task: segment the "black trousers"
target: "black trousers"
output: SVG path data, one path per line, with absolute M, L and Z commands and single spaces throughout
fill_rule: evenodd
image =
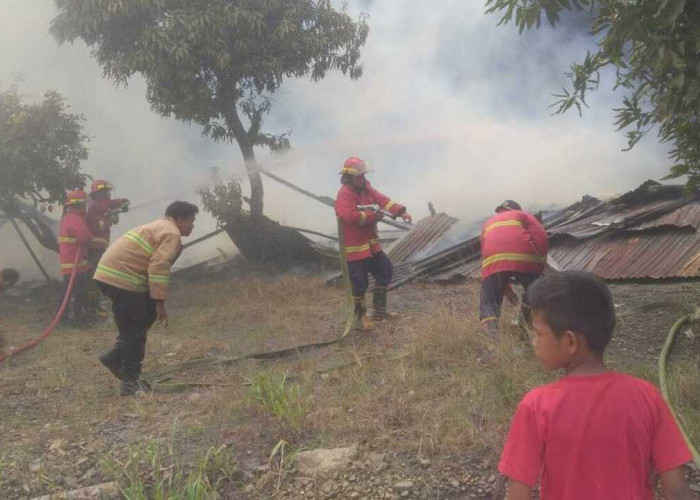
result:
M 124 290 L 101 283 L 102 292 L 112 300 L 112 309 L 119 333 L 115 345 L 106 355 L 110 363 L 116 366 L 120 366 L 125 380 L 134 380 L 138 378 L 145 354 L 145 349 L 148 331 L 156 320 L 156 302 L 150 296 L 148 292 L 139 293 Z
M 393 274 L 393 266 L 390 260 L 384 252 L 379 252 L 371 257 L 357 261 L 348 261 L 348 270 L 352 288 L 352 292 L 354 296 L 364 296 L 367 290 L 369 282 L 368 279 L 368 273 L 373 276 L 378 286 L 388 286 L 391 282 Z
M 528 287 L 540 276 L 537 274 L 507 271 L 503 272 L 496 273 L 482 280 L 480 290 L 480 317 L 481 321 L 496 320 L 500 317 L 502 303 L 506 289 L 510 283 L 517 283 L 522 285 L 527 292 Z M 525 293 L 522 305 L 522 312 L 525 319 L 529 324 L 530 321 L 530 309 L 527 303 L 527 298 Z
M 72 313 L 73 319 L 81 319 L 87 312 L 88 274 L 81 272 L 76 274 L 68 309 L 69 311 L 72 304 Z M 64 275 L 62 281 L 60 293 L 60 298 L 59 307 L 63 300 L 68 289 L 68 285 L 70 280 L 70 275 Z

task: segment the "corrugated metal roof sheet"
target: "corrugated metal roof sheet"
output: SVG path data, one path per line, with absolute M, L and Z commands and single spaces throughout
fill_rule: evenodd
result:
M 700 199 L 696 197 L 683 197 L 670 200 L 662 200 L 630 206 L 620 206 L 602 202 L 597 205 L 589 205 L 583 210 L 566 209 L 550 218 L 548 228 L 550 235 L 550 254 L 564 270 L 587 270 L 607 280 L 683 278 L 700 278 Z M 476 253 L 464 259 L 459 265 L 450 264 L 431 269 L 430 273 L 420 276 L 432 281 L 443 282 L 453 282 L 471 278 L 478 279 L 480 274 L 480 256 Z
M 586 270 L 609 280 L 652 278 L 657 279 L 673 277 L 684 278 L 700 276 L 700 233 L 693 230 L 675 230 L 671 229 L 645 232 L 633 235 L 629 234 L 622 234 L 592 239 L 584 242 L 568 239 L 560 240 L 552 245 L 551 254 L 564 269 Z
M 700 215 L 694 209 L 687 209 L 681 212 L 678 211 L 691 202 L 691 198 L 680 200 L 663 200 L 641 206 L 627 207 L 619 207 L 606 203 L 602 203 L 588 215 L 570 222 L 563 220 L 548 228 L 551 235 L 558 235 L 565 234 L 580 239 L 590 238 L 606 232 L 612 229 L 630 229 L 634 228 L 641 229 L 646 229 L 663 225 L 693 225 L 696 220 L 700 221 Z M 682 222 L 691 222 L 688 224 Z
M 696 229 L 700 229 L 700 203 L 694 202 L 687 204 L 650 221 L 635 226 L 634 229 L 639 230 L 645 230 L 665 226 L 688 227 Z
M 408 260 L 413 256 L 425 250 L 431 245 L 438 240 L 457 222 L 457 219 L 444 213 L 440 213 L 420 220 L 416 223 L 414 228 L 404 237 L 391 246 L 387 254 L 395 264 Z

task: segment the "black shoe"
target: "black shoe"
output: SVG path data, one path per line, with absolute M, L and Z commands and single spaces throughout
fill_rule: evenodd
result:
M 120 396 L 130 396 L 135 394 L 138 392 L 148 392 L 152 391 L 151 384 L 145 380 L 141 379 L 134 380 L 123 380 L 121 385 Z
M 123 378 L 123 374 L 121 368 L 121 362 L 117 362 L 115 359 L 110 358 L 109 353 L 103 355 L 98 358 L 101 363 L 108 369 L 113 376 L 120 380 L 124 379 Z

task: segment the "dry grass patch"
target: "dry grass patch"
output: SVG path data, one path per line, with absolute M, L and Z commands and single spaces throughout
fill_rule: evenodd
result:
M 540 367 L 530 352 L 530 348 L 506 328 L 490 362 L 479 362 L 479 354 L 487 350 L 488 343 L 473 316 L 455 314 L 452 309 L 439 304 L 432 307 L 428 304 L 429 314 L 406 318 L 400 324 L 399 328 L 406 340 L 402 355 L 390 354 L 381 359 L 373 359 L 344 370 L 317 391 L 315 398 L 324 403 L 316 407 L 311 419 L 319 433 L 338 437 L 342 440 L 366 440 L 380 446 L 402 449 L 424 455 L 459 453 L 467 449 L 476 451 L 499 450 L 513 412 L 522 395 L 531 388 L 552 379 Z
M 289 457 L 298 449 L 359 443 L 384 451 L 439 457 L 479 453 L 491 458 L 498 454 L 515 407 L 525 391 L 555 378 L 541 368 L 517 330 L 509 325 L 514 311 L 506 308 L 501 340 L 488 363 L 478 361 L 488 344 L 476 322 L 477 286 L 452 286 L 408 286 L 391 294 L 391 303 L 404 311 L 402 318 L 367 334 L 355 334 L 331 346 L 270 360 L 248 360 L 235 365 L 182 370 L 172 374 L 173 382 L 209 383 L 215 386 L 158 387 L 158 392 L 134 398 L 118 398 L 118 384 L 95 359 L 112 344 L 117 329 L 111 321 L 88 330 L 60 329 L 37 348 L 0 367 L 0 499 L 52 493 L 74 485 L 86 486 L 117 477 L 124 489 L 150 495 L 160 487 L 164 491 L 193 488 L 192 498 L 202 498 L 223 485 L 218 474 L 205 473 L 198 464 L 223 446 L 243 468 L 254 469 L 265 463 L 273 470 L 261 478 L 256 493 L 279 488 L 289 468 Z M 224 357 L 275 350 L 337 338 L 345 326 L 343 291 L 326 287 L 319 278 L 287 277 L 274 280 L 253 279 L 176 284 L 169 304 L 170 326 L 154 328 L 149 334 L 145 371 L 197 358 Z M 14 344 L 38 334 L 50 315 L 50 301 L 28 303 L 4 296 L 0 300 L 0 311 L 9 340 Z M 697 374 L 688 369 L 677 383 L 680 400 L 687 399 L 688 415 L 697 415 Z M 653 379 L 655 367 L 637 363 L 618 367 Z M 166 467 L 169 475 L 158 475 Z

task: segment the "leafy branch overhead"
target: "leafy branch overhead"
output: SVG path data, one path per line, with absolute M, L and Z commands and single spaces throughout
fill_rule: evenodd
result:
M 270 95 L 276 92 L 287 78 L 309 77 L 314 81 L 320 80 L 330 71 L 338 70 L 354 79 L 361 77 L 360 50 L 369 32 L 364 15 L 355 21 L 342 9 L 334 8 L 329 0 L 54 0 L 58 11 L 50 30 L 61 43 L 81 39 L 89 46 L 107 78 L 124 86 L 135 73 L 143 76 L 147 85 L 147 98 L 153 110 L 164 116 L 173 116 L 182 121 L 202 125 L 204 134 L 218 141 L 237 142 L 245 161 L 251 184 L 251 217 L 262 216 L 262 182 L 255 164 L 254 147 L 261 146 L 276 150 L 290 147 L 288 134 L 274 135 L 263 132 L 264 117 L 271 111 Z
M 13 200 L 19 199 L 31 200 L 43 208 L 51 208 L 52 204 L 64 201 L 65 191 L 84 186 L 86 176 L 80 172 L 80 163 L 88 157 L 87 144 L 88 138 L 83 129 L 83 119 L 81 115 L 69 113 L 63 97 L 56 92 L 47 92 L 39 102 L 25 102 L 14 87 L 0 92 L 0 208 L 11 211 Z
M 487 0 L 487 12 L 501 14 L 500 24 L 513 22 L 521 32 L 534 27 L 540 28 L 543 18 L 553 26 L 559 25 L 563 11 L 577 11 L 590 17 L 590 34 L 597 38 L 597 52 L 586 54 L 582 63 L 573 63 L 567 75 L 570 80 L 570 88 L 557 95 L 558 100 L 553 106 L 557 114 L 576 107 L 580 113 L 588 93 L 598 89 L 600 71 L 608 66 L 615 69 L 615 87 L 625 91 L 621 106 L 615 109 L 617 130 L 626 130 L 628 149 L 633 148 L 643 136 L 652 130 L 657 130 L 660 140 L 671 145 L 670 157 L 673 162 L 669 179 L 687 175 L 690 188 L 700 186 L 700 125 L 697 120 L 700 109 L 700 2 L 687 0 Z

